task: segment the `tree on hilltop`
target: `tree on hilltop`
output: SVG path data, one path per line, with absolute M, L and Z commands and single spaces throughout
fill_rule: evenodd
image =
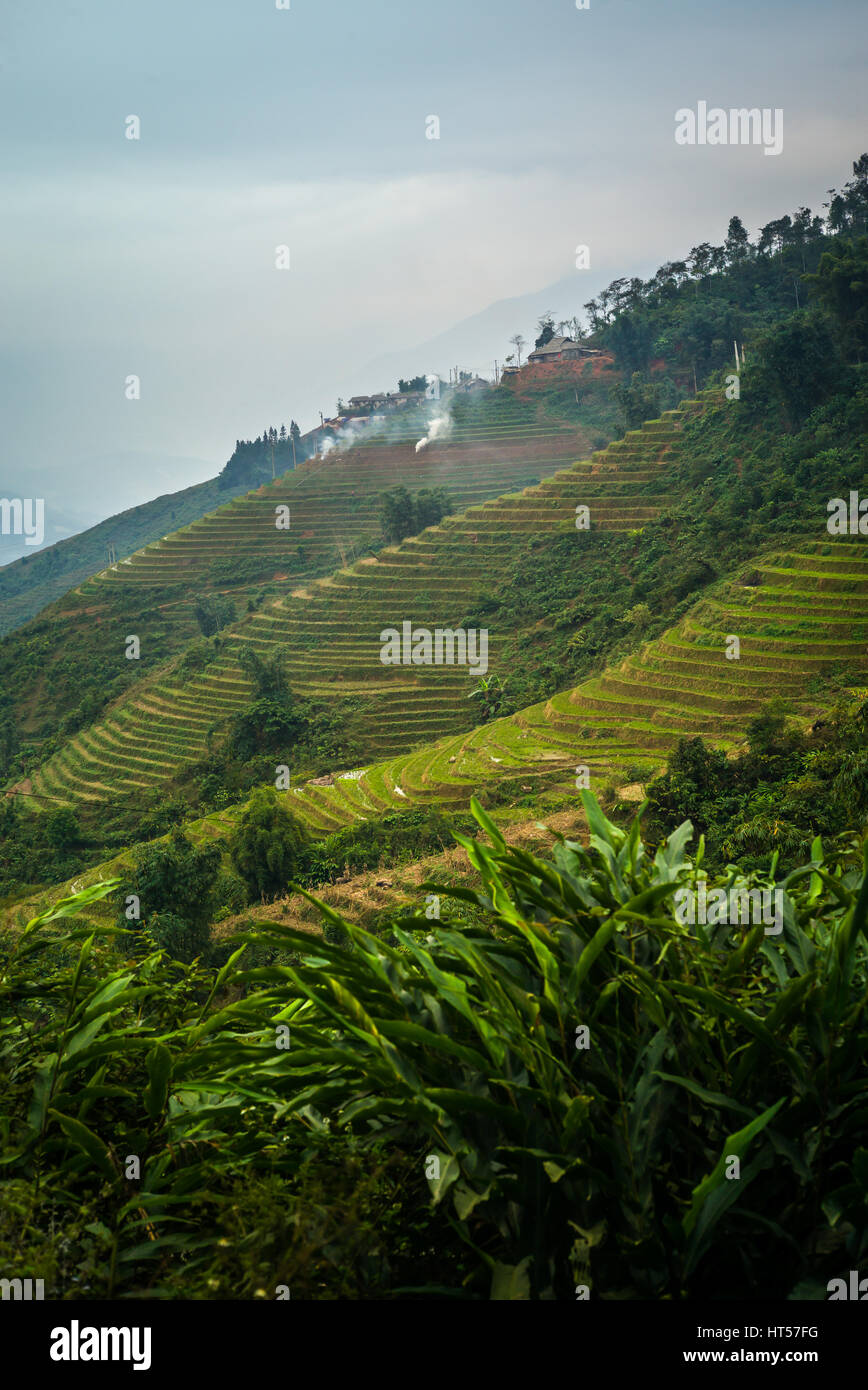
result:
M 550 311 L 546 311 L 537 321 L 538 336 L 535 341 L 535 349 L 539 349 L 551 341 L 555 335 L 554 314 Z
M 509 341 L 511 345 L 515 347 L 517 358 L 517 363 L 520 368 L 521 364 L 521 354 L 526 341 L 520 333 L 516 333 Z
M 748 233 L 740 217 L 734 215 L 729 221 L 725 245 L 728 259 L 731 264 L 745 259 L 750 252 L 750 242 Z

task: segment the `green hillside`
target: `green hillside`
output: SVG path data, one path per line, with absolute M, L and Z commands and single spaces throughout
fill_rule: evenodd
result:
M 732 753 L 744 743 L 747 726 L 772 700 L 795 724 L 808 725 L 846 688 L 856 693 L 868 686 L 868 556 L 863 545 L 822 535 L 793 548 L 761 556 L 748 575 L 733 575 L 692 608 L 682 622 L 615 668 L 519 713 L 365 766 L 340 772 L 323 784 L 304 783 L 285 792 L 287 806 L 316 838 L 349 825 L 420 806 L 455 811 L 468 807 L 473 795 L 485 797 L 498 820 L 527 819 L 529 805 L 541 813 L 546 807 L 575 806 L 578 788 L 585 785 L 599 797 L 610 787 L 650 781 L 682 738 L 696 737 Z M 245 811 L 241 804 L 188 824 L 187 832 L 195 844 L 226 840 Z M 83 884 L 95 883 L 129 870 L 129 858 L 125 855 L 82 876 Z M 727 659 L 727 637 L 740 635 L 740 659 Z M 29 910 L 42 909 L 50 899 L 41 896 L 29 902 Z M 845 670 L 846 686 L 827 678 Z
M 382 545 L 379 511 L 382 492 L 407 484 L 411 490 L 444 489 L 457 510 L 535 480 L 588 448 L 606 411 L 585 411 L 595 426 L 566 422 L 504 392 L 491 402 L 461 403 L 449 438 L 416 453 L 421 425 L 408 418 L 402 431 L 392 424 L 389 442 L 372 440 L 299 465 L 296 471 L 227 502 L 225 490 L 215 494 L 222 506 L 90 577 L 0 644 L 0 680 L 6 695 L 0 718 L 8 721 L 6 778 L 20 774 L 93 721 L 101 709 L 132 685 L 159 670 L 173 654 L 259 605 Z M 133 633 L 140 639 L 140 659 L 126 659 L 126 638 Z M 278 528 L 278 508 L 286 508 Z
M 124 567 L 124 578 L 101 576 L 86 590 L 89 597 L 99 584 L 147 582 L 150 573 L 180 583 L 184 565 L 199 572 L 232 545 L 248 553 L 260 533 L 272 565 L 279 565 L 282 534 L 271 540 L 275 500 L 290 499 L 303 537 L 308 528 L 330 554 L 328 507 L 354 509 L 336 491 L 343 479 L 352 499 L 360 463 L 370 487 L 384 487 L 414 467 L 416 478 L 445 486 L 461 501 L 533 465 L 547 471 L 559 463 L 571 464 L 540 484 L 448 517 L 438 526 L 258 610 L 224 632 L 220 657 L 192 678 L 158 678 L 139 686 L 112 708 L 108 718 L 80 734 L 42 766 L 26 787 L 27 797 L 44 805 L 124 798 L 132 791 L 165 785 L 206 755 L 214 729 L 251 701 L 252 683 L 238 665 L 236 653 L 246 646 L 265 656 L 273 649 L 285 650 L 287 677 L 294 694 L 328 700 L 338 696 L 363 700 L 369 752 L 388 754 L 473 722 L 466 671 L 460 667 L 385 668 L 380 661 L 380 631 L 408 620 L 434 627 L 456 627 L 478 606 L 481 590 L 494 585 L 530 541 L 565 532 L 576 536 L 576 508 L 587 506 L 593 530 L 623 532 L 640 528 L 671 503 L 671 470 L 677 466 L 684 421 L 703 406 L 696 401 L 578 463 L 575 431 L 518 427 L 434 446 L 412 460 L 399 446 L 359 448 L 346 456 L 332 481 L 332 497 L 318 495 L 309 512 L 279 485 L 237 503 Z M 498 672 L 500 634 L 493 632 L 489 653 L 490 671 Z M 366 526 L 364 500 L 357 498 L 356 525 Z
M 803 209 L 762 229 L 756 247 L 733 217 L 725 247 L 700 246 L 649 281 L 617 281 L 591 306 L 595 342 L 612 351 L 589 362 L 536 366 L 452 405 L 447 432 L 419 450 L 419 415 L 234 497 L 91 576 L 0 643 L 0 1070 L 0 1257 L 32 1270 L 56 1297 L 415 1299 L 656 1301 L 818 1300 L 854 1279 L 868 1247 L 865 1131 L 868 1036 L 868 243 L 868 155 L 825 222 Z M 444 629 L 486 638 L 452 663 L 436 660 Z M 237 448 L 231 476 L 263 464 L 273 440 Z

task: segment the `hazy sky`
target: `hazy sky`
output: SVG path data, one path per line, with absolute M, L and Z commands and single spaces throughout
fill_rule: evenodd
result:
M 45 496 L 54 535 L 216 473 L 240 438 L 294 416 L 306 430 L 343 395 L 396 383 L 378 379 L 371 361 L 406 347 L 406 371 L 446 370 L 453 363 L 422 361 L 411 349 L 497 301 L 574 277 L 575 290 L 550 308 L 567 317 L 613 276 L 646 273 L 702 240 L 721 241 L 730 215 L 738 211 L 751 229 L 806 202 L 818 211 L 829 187 L 842 184 L 868 141 L 868 6 L 864 0 L 591 0 L 587 11 L 566 0 L 293 0 L 287 11 L 268 0 L 2 0 L 0 10 L 0 166 L 3 180 L 0 326 L 1 496 Z M 782 108 L 784 153 L 770 158 L 758 147 L 678 147 L 674 111 L 703 100 L 713 105 Z M 494 336 L 484 359 L 461 363 L 484 371 L 510 348 Z M 141 378 L 141 400 L 126 400 L 123 383 L 131 373 Z M 574 270 L 578 243 L 591 247 L 591 271 Z M 275 247 L 290 247 L 290 270 L 275 269 Z M 426 139 L 426 117 L 440 118 L 440 140 Z M 141 119 L 140 140 L 124 136 L 131 114 Z

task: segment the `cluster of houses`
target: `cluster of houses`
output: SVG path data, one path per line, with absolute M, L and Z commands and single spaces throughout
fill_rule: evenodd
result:
M 427 399 L 440 399 L 439 394 L 430 398 L 425 390 L 404 391 L 355 395 L 350 398 L 345 410 L 331 419 L 324 419 L 319 430 L 310 432 L 318 436 L 324 431 L 336 432 L 344 428 L 381 422 L 395 412 L 423 405 Z M 489 389 L 492 383 L 479 376 L 462 375 L 457 382 L 441 383 L 441 392 L 457 395 L 466 395 Z
M 349 401 L 349 415 L 354 416 L 365 416 L 375 413 L 389 413 L 395 410 L 420 404 L 425 400 L 425 390 L 419 391 L 402 391 L 352 396 Z
M 336 436 L 341 430 L 383 422 L 394 412 L 420 406 L 430 398 L 425 390 L 399 391 L 362 394 L 351 397 L 344 411 L 330 419 L 323 419 L 321 426 L 302 437 L 318 451 L 324 439 Z M 564 336 L 555 336 L 547 344 L 529 353 L 526 365 L 542 365 L 568 360 L 578 360 L 602 355 L 599 351 Z M 491 388 L 492 383 L 477 375 L 461 373 L 456 369 L 452 380 L 441 383 L 441 392 L 453 395 L 472 395 Z M 517 375 L 523 367 L 507 365 L 502 368 L 501 377 Z

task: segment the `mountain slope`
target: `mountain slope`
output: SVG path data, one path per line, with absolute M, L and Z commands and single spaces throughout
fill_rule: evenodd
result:
M 330 786 L 306 786 L 289 793 L 293 810 L 319 834 L 358 818 L 418 803 L 468 805 L 470 794 L 493 781 L 535 774 L 544 786 L 574 787 L 576 767 L 588 767 L 591 789 L 598 791 L 613 779 L 634 780 L 633 770 L 646 776 L 661 765 L 680 737 L 701 736 L 717 746 L 734 747 L 743 740 L 746 725 L 773 696 L 781 699 L 790 715 L 807 722 L 823 707 L 823 695 L 814 692 L 824 672 L 844 668 L 852 686 L 868 682 L 868 547 L 861 542 L 823 537 L 765 557 L 758 562 L 759 584 L 728 580 L 698 604 L 678 626 L 614 669 L 518 714 L 337 780 Z M 740 636 L 740 659 L 727 660 L 727 637 Z
M 534 480 L 589 447 L 588 428 L 555 420 L 536 425 L 537 405 L 513 400 L 507 392 L 489 407 L 483 401 L 465 409 L 447 444 L 438 444 L 416 454 L 419 425 L 403 443 L 368 442 L 301 465 L 297 470 L 225 505 L 87 580 L 0 644 L 0 680 L 19 739 L 36 748 L 41 740 L 61 741 L 89 725 L 101 708 L 143 677 L 150 677 L 187 644 L 203 637 L 196 606 L 218 598 L 223 611 L 220 626 L 233 618 L 233 605 L 253 607 L 382 543 L 378 515 L 381 492 L 403 483 L 412 489 L 445 487 L 458 509 Z M 126 637 L 138 636 L 141 656 L 135 661 L 126 660 Z M 276 526 L 278 507 L 288 508 L 289 530 Z
M 110 517 L 85 531 L 37 552 L 14 561 L 0 569 L 0 637 L 14 631 L 72 588 L 80 584 L 105 566 L 110 544 L 114 545 L 118 559 L 123 560 L 137 550 L 158 540 L 167 533 L 201 517 L 226 500 L 228 492 L 213 479 L 174 493 L 169 493 Z
M 241 647 L 285 652 L 288 679 L 294 694 L 324 699 L 350 695 L 366 702 L 369 753 L 382 756 L 471 725 L 467 669 L 459 666 L 384 666 L 380 659 L 381 631 L 409 622 L 430 628 L 457 628 L 478 603 L 481 591 L 509 567 L 510 557 L 536 539 L 555 532 L 576 533 L 576 508 L 587 506 L 594 529 L 621 532 L 643 526 L 673 500 L 660 481 L 677 462 L 684 423 L 707 403 L 696 399 L 587 459 L 576 461 L 576 432 L 524 428 L 432 445 L 419 456 L 419 476 L 439 482 L 472 464 L 478 479 L 483 462 L 499 478 L 508 466 L 569 464 L 538 486 L 473 507 L 414 538 L 277 600 L 224 632 L 221 657 L 194 678 L 155 678 L 138 686 L 113 707 L 108 718 L 79 734 L 44 765 L 23 790 L 42 805 L 119 799 L 133 790 L 166 785 L 189 765 L 205 758 L 213 731 L 251 701 L 252 686 L 236 660 Z M 247 527 L 273 530 L 273 502 L 283 494 L 278 486 L 226 509 Z M 189 565 L 201 567 L 214 552 L 215 517 L 196 530 L 208 535 L 201 545 L 192 545 Z M 177 554 L 188 542 L 181 537 L 168 557 L 172 582 L 181 582 L 183 572 Z M 497 671 L 500 634 L 493 633 L 488 656 L 491 671 Z M 397 464 L 368 450 L 368 470 Z M 164 573 L 165 548 L 154 552 L 154 571 Z M 321 499 L 316 501 L 315 533 L 322 536 Z M 480 485 L 468 474 L 461 490 Z
M 746 574 L 723 582 L 691 609 L 678 625 L 602 675 L 519 713 L 317 783 L 309 783 L 285 792 L 289 806 L 316 838 L 353 823 L 417 806 L 466 807 L 474 793 L 493 805 L 495 820 L 526 822 L 530 804 L 539 817 L 552 807 L 572 807 L 578 815 L 577 771 L 587 769 L 589 786 L 598 794 L 609 785 L 648 781 L 680 738 L 701 735 L 708 743 L 731 751 L 744 742 L 746 723 L 774 697 L 794 720 L 806 723 L 831 704 L 843 678 L 854 687 L 868 683 L 868 547 L 863 540 L 831 539 L 824 530 L 814 538 L 761 556 Z M 186 831 L 194 842 L 224 841 L 244 813 L 243 803 L 187 824 Z M 70 890 L 66 883 L 14 905 L 4 916 L 9 923 L 20 922 Z M 126 873 L 131 862 L 129 850 L 76 879 L 78 887 Z M 727 637 L 740 635 L 740 659 L 727 660 Z M 823 683 L 834 672 L 836 685 Z

